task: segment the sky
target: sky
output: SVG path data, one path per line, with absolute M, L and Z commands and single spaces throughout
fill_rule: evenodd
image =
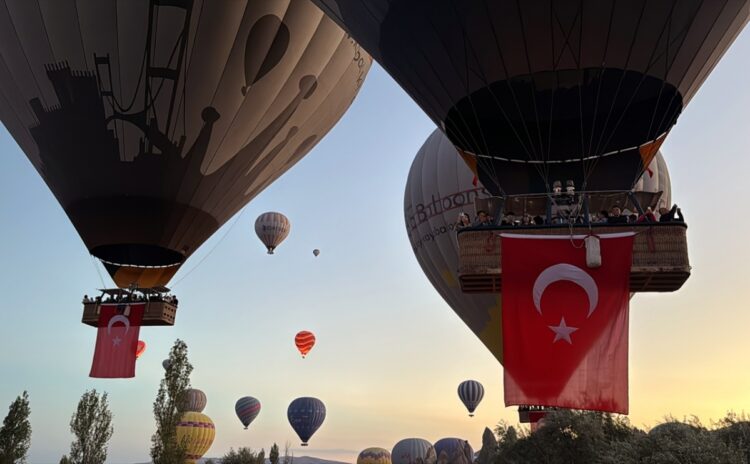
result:
M 152 406 L 163 371 L 161 363 L 177 337 L 186 341 L 194 370 L 190 380 L 209 397 L 205 412 L 216 423 L 217 437 L 206 456 L 221 456 L 232 447 L 266 448 L 289 441 L 295 454 L 353 462 L 360 450 L 374 445 L 390 449 L 403 437 L 420 437 L 432 441 L 451 436 L 463 437 L 480 449 L 482 431 L 500 420 L 517 423 L 517 409 L 503 406 L 502 367 L 432 288 L 411 251 L 403 220 L 403 189 L 412 159 L 435 125 L 376 63 L 351 108 L 314 150 L 244 208 L 195 253 L 171 283 L 181 302 L 175 326 L 142 328 L 140 338 L 149 343 L 132 380 L 105 380 L 88 378 L 96 331 L 80 323 L 82 295 L 102 286 L 100 272 L 58 203 L 5 129 L 0 130 L 0 411 L 25 389 L 30 394 L 33 435 L 28 463 L 54 463 L 70 449 L 69 423 L 81 393 L 91 388 L 108 392 L 116 432 L 110 442 L 108 463 L 146 462 L 154 426 Z M 750 223 L 744 189 L 750 173 L 750 93 L 747 76 L 750 32 L 745 29 L 687 107 L 662 148 L 670 169 L 674 199 L 687 218 L 692 276 L 678 293 L 637 295 L 631 302 L 630 337 L 630 421 L 638 427 L 651 427 L 670 415 L 679 418 L 694 414 L 708 424 L 731 411 L 750 411 L 750 308 L 746 296 L 750 282 L 748 234 Z M 326 402 L 328 417 L 305 450 L 286 420 L 287 405 L 298 396 L 315 396 Z M 270 210 L 282 212 L 292 220 L 292 233 L 273 256 L 268 256 L 252 230 L 256 216 Z M 456 393 L 457 384 L 470 377 L 483 383 L 486 394 L 474 418 L 469 418 Z M 248 394 L 262 401 L 262 412 L 247 431 L 234 415 L 234 401 Z M 302 360 L 293 345 L 294 333 L 304 329 L 315 332 L 318 342 L 307 359 Z

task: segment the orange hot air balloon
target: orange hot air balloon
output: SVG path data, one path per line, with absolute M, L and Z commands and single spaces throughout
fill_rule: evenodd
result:
M 309 351 L 311 350 L 315 343 L 316 339 L 313 333 L 308 331 L 301 331 L 295 335 L 295 342 L 296 346 L 304 358 Z
M 136 359 L 137 359 L 145 352 L 146 348 L 146 344 L 143 340 L 139 340 L 137 344 L 136 353 Z

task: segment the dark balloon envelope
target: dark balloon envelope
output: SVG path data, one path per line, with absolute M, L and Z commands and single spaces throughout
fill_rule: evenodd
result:
M 495 193 L 548 192 L 553 180 L 574 180 L 579 190 L 629 190 L 656 153 L 667 132 L 730 44 L 748 21 L 750 8 L 748 0 L 645 0 L 529 1 L 493 0 L 313 0 L 368 50 L 442 129 L 478 173 L 482 183 Z
M 196 1 L 186 0 L 127 2 L 111 0 L 71 3 L 31 0 L 22 2 L 0 1 L 0 118 L 47 183 L 92 254 L 101 259 L 119 287 L 135 283 L 146 287 L 166 284 L 182 263 L 213 233 L 251 199 L 308 153 L 348 109 L 371 63 L 355 42 L 308 0 L 287 0 L 269 3 Z
M 309 397 L 303 397 L 295 399 L 289 406 L 287 414 L 290 424 L 302 441 L 302 446 L 307 446 L 307 442 L 323 423 L 326 416 L 326 409 L 324 403 L 317 398 Z

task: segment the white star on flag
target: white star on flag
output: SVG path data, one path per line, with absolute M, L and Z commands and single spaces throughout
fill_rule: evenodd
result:
M 113 346 L 119 346 L 122 340 L 118 337 L 114 337 L 112 341 L 113 341 Z
M 555 334 L 554 343 L 562 339 L 566 341 L 570 344 L 572 344 L 571 336 L 569 335 L 578 330 L 578 328 L 567 326 L 563 316 L 558 326 L 548 326 Z

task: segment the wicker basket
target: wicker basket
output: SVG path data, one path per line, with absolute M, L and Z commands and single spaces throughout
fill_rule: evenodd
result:
M 669 292 L 678 290 L 690 276 L 690 269 L 686 234 L 687 226 L 683 223 L 657 223 L 614 226 L 608 225 L 592 225 L 593 233 L 599 234 L 629 231 L 636 232 L 633 249 L 630 282 L 631 292 Z M 464 230 L 458 234 L 459 252 L 459 278 L 462 290 L 467 293 L 496 293 L 501 291 L 501 258 L 500 233 L 511 233 L 538 235 L 562 235 L 577 234 L 587 234 L 591 231 L 587 226 L 567 227 L 539 227 L 523 227 Z
M 165 302 L 152 302 L 145 302 L 145 309 L 142 321 L 141 326 L 173 326 L 175 322 L 177 307 L 171 303 Z M 84 303 L 84 308 L 82 320 L 83 323 L 94 327 L 98 326 L 100 308 L 100 304 L 96 303 Z

